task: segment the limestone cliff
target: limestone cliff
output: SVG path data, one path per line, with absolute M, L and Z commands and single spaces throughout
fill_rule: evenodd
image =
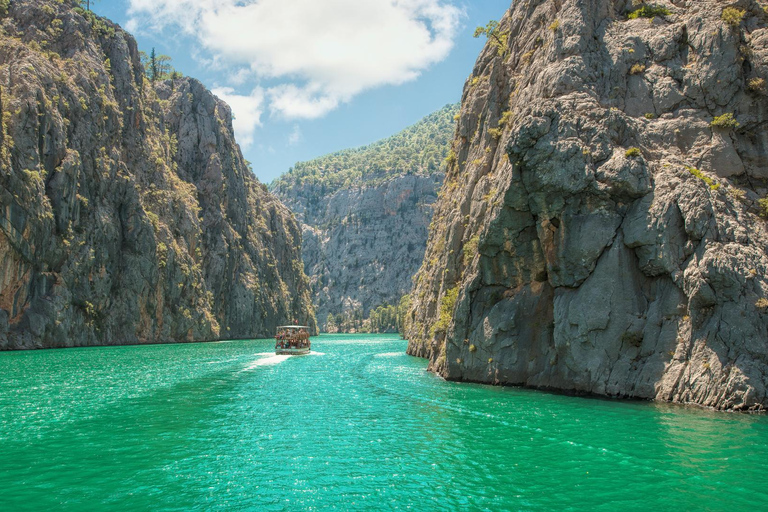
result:
M 279 323 L 296 320 L 313 323 L 308 284 L 300 261 L 300 231 L 289 211 L 252 176 L 233 137 L 230 109 L 192 78 L 153 84 L 146 80 L 134 39 L 114 24 L 63 1 L 14 0 L 0 21 L 0 94 L 2 115 L 0 175 L 0 349 L 187 341 L 268 336 Z
M 519 385 L 605 395 L 693 403 L 722 409 L 757 410 L 767 407 L 768 363 L 768 233 L 764 219 L 768 181 L 768 15 L 760 2 L 665 1 L 652 6 L 607 0 L 536 0 L 515 3 L 491 35 L 464 89 L 461 114 L 450 165 L 413 295 L 408 327 L 409 353 L 430 358 L 430 368 L 448 379 Z
M 310 279 L 318 321 L 327 331 L 327 315 L 360 314 L 359 323 L 376 307 L 396 304 L 412 287 L 411 279 L 422 261 L 433 205 L 444 176 L 444 161 L 454 130 L 454 117 L 458 111 L 458 105 L 448 105 L 397 134 L 368 146 L 344 151 L 299 164 L 272 185 L 273 190 L 283 202 L 295 212 L 303 227 L 302 255 L 306 272 Z

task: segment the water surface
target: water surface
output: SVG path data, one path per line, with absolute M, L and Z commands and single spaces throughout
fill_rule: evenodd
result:
M 205 344 L 96 348 L 0 353 L 0 510 L 328 510 L 393 509 L 432 510 L 768 510 L 768 417 L 728 414 L 669 405 L 569 397 L 528 390 L 450 383 L 425 372 L 426 362 L 404 354 L 406 343 L 388 335 L 344 335 L 313 338 L 314 354 L 307 356 L 274 356 L 271 341 L 245 341 Z

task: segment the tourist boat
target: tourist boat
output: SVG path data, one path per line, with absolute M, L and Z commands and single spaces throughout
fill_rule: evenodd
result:
M 309 326 L 289 325 L 287 326 L 278 326 L 275 338 L 276 339 L 275 352 L 278 355 L 297 355 L 308 354 L 311 348 L 310 331 Z

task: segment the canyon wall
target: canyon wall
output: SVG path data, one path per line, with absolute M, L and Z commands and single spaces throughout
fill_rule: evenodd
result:
M 120 27 L 69 2 L 15 0 L 0 21 L 0 99 L 2 115 L 0 171 L 0 349 L 191 341 L 271 336 L 276 325 L 296 320 L 314 325 L 308 283 L 300 259 L 301 232 L 291 213 L 254 178 L 234 140 L 230 108 L 190 77 L 151 83 L 145 76 L 135 40 Z
M 407 321 L 408 353 L 431 359 L 429 368 L 448 379 L 518 385 L 571 392 L 700 404 L 720 409 L 761 410 L 768 406 L 768 264 L 766 227 L 768 180 L 768 16 L 761 2 L 665 1 L 652 6 L 607 0 L 537 0 L 514 4 L 497 27 L 488 26 L 488 42 L 465 86 L 457 132 L 422 266 L 417 276 Z
M 387 305 L 396 306 L 412 285 L 412 278 L 423 258 L 433 206 L 444 177 L 444 160 L 453 136 L 458 105 L 448 105 L 397 134 L 367 146 L 343 151 L 298 164 L 270 186 L 276 195 L 295 212 L 303 227 L 302 254 L 306 273 L 310 279 L 318 323 L 326 329 L 332 328 L 327 321 L 329 315 L 346 318 L 346 324 L 360 326 L 374 308 Z

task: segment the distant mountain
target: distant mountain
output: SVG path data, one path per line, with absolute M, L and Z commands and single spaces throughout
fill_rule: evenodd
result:
M 458 105 L 448 105 L 395 135 L 364 147 L 345 150 L 301 163 L 273 182 L 270 188 L 297 216 L 304 226 L 302 252 L 306 273 L 310 278 L 318 322 L 322 328 L 348 330 L 395 330 L 395 324 L 377 313 L 371 323 L 365 321 L 372 310 L 380 306 L 395 305 L 411 287 L 411 277 L 418 268 L 424 253 L 433 204 L 444 176 L 444 163 L 454 132 L 455 117 L 458 113 Z
M 344 150 L 305 162 L 300 162 L 270 185 L 276 193 L 289 199 L 295 196 L 290 192 L 297 192 L 303 187 L 319 187 L 323 195 L 331 194 L 337 190 L 364 185 L 371 186 L 378 185 L 395 177 L 412 174 L 435 175 L 444 175 L 443 162 L 452 139 L 455 121 L 454 116 L 458 114 L 459 104 L 445 106 L 395 135 L 366 146 Z

